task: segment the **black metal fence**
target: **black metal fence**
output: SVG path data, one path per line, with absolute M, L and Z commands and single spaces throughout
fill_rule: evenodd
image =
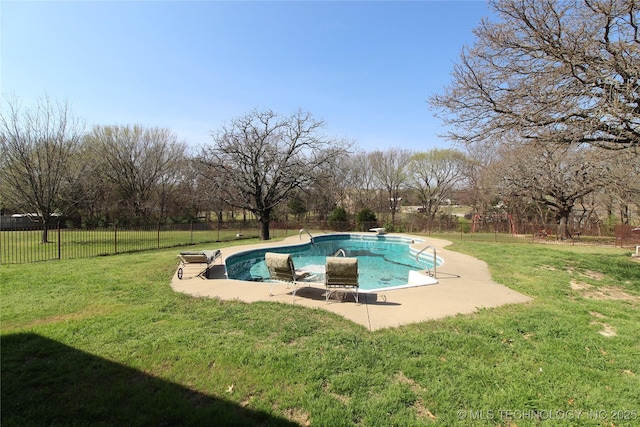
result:
M 42 225 L 23 226 L 0 231 L 0 264 L 17 264 L 59 259 L 84 258 L 123 253 L 254 238 L 259 238 L 259 224 L 255 221 L 239 221 L 235 222 L 222 222 L 161 225 L 142 227 L 119 227 L 115 225 L 106 228 L 84 229 L 61 228 L 58 224 L 47 229 L 45 238 Z M 615 232 L 604 233 L 600 230 L 586 232 L 573 230 L 570 239 L 556 234 L 557 225 L 517 224 L 507 221 L 498 221 L 475 225 L 468 222 L 423 224 L 412 221 L 404 221 L 386 225 L 388 231 L 444 236 L 452 240 L 514 243 L 518 242 L 547 243 L 570 245 L 598 245 L 628 247 L 640 246 L 640 228 L 623 225 L 615 226 Z M 304 229 L 314 232 L 353 231 L 366 231 L 371 228 L 385 225 L 374 223 L 312 221 L 283 221 L 270 223 L 271 238 L 281 238 L 300 233 Z
M 63 228 L 58 224 L 48 227 L 45 232 L 43 225 L 32 225 L 0 231 L 0 264 L 16 264 L 59 259 L 83 258 L 149 250 L 232 240 L 243 238 L 258 237 L 257 229 L 252 224 L 232 223 L 193 223 L 134 227 L 119 227 L 115 225 L 106 228 L 78 229 Z

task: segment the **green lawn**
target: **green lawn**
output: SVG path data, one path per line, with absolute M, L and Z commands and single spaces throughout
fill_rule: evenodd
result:
M 482 310 L 477 313 L 373 332 L 331 313 L 282 303 L 247 303 L 194 298 L 173 292 L 168 284 L 176 266 L 176 249 L 94 258 L 0 266 L 2 426 L 224 425 L 427 426 L 477 425 L 532 426 L 627 426 L 640 425 L 640 263 L 632 261 L 628 250 L 587 247 L 463 242 L 450 247 L 487 261 L 496 281 L 534 298 L 532 303 Z

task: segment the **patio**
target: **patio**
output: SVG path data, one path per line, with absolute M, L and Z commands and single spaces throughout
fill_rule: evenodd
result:
M 269 282 L 249 282 L 226 279 L 224 261 L 231 254 L 255 248 L 283 246 L 308 242 L 309 236 L 290 236 L 279 243 L 269 242 L 258 244 L 221 248 L 222 258 L 211 269 L 208 280 L 195 276 L 202 268 L 197 265 L 186 265 L 182 281 L 174 274 L 171 285 L 175 291 L 199 297 L 208 297 L 247 302 L 264 301 L 279 302 L 326 310 L 338 314 L 371 330 L 397 326 L 456 315 L 472 313 L 481 308 L 497 307 L 502 305 L 529 302 L 531 298 L 492 281 L 487 265 L 482 261 L 467 255 L 447 250 L 450 241 L 421 237 L 425 242 L 415 247 L 432 245 L 436 248 L 438 256 L 444 259 L 444 264 L 437 269 L 439 284 L 391 290 L 375 293 L 359 293 L 359 304 L 348 294 L 343 302 L 332 300 L 327 304 L 324 295 L 324 285 L 320 283 L 299 287 L 294 301 L 287 283 L 276 283 L 273 287 L 273 296 L 269 296 Z

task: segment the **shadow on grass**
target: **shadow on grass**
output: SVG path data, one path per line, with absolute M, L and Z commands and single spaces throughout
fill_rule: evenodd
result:
M 246 409 L 234 403 L 191 390 L 181 385 L 162 380 L 126 366 L 78 350 L 50 339 L 31 333 L 22 333 L 1 336 L 1 374 L 2 394 L 1 417 L 3 426 L 56 425 L 71 425 L 112 426 L 116 425 L 159 426 L 242 426 L 292 426 L 297 425 L 283 418 L 274 417 L 268 413 Z

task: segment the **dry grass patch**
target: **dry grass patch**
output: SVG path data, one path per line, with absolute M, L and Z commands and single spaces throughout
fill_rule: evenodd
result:
M 624 291 L 617 287 L 598 287 L 600 288 L 590 289 L 583 292 L 583 296 L 587 298 L 602 300 L 612 300 L 634 302 L 640 301 L 640 297 L 630 294 Z
M 579 282 L 575 280 L 571 280 L 570 285 L 572 290 L 579 291 L 585 290 L 590 288 L 593 286 L 583 282 Z
M 603 329 L 598 333 L 606 337 L 610 337 L 617 336 L 617 332 L 613 326 L 603 322 L 597 321 L 593 321 L 589 324 L 594 325 L 600 325 Z M 608 317 L 603 314 L 592 310 L 589 314 L 593 317 L 601 319 Z
M 605 276 L 603 273 L 595 271 L 587 270 L 581 274 L 591 279 L 599 281 L 603 279 Z
M 601 334 L 603 336 L 608 337 L 612 337 L 617 336 L 617 332 L 613 326 L 606 323 L 598 322 L 595 321 L 590 323 L 593 325 L 600 325 L 603 329 L 597 333 Z
M 592 285 L 574 280 L 571 280 L 570 285 L 572 290 L 580 292 L 583 297 L 592 299 L 603 300 L 611 300 L 633 302 L 640 302 L 640 296 L 630 294 L 617 287 L 611 286 L 595 287 Z
M 608 324 L 604 323 L 602 323 L 603 330 L 599 332 L 602 336 L 608 337 L 617 336 L 617 334 L 614 327 Z
M 400 371 L 396 376 L 396 380 L 401 383 L 408 385 L 414 393 L 418 396 L 415 403 L 413 405 L 414 408 L 418 417 L 425 419 L 435 420 L 436 416 L 427 408 L 424 405 L 423 399 L 419 396 L 424 390 L 421 386 L 411 379 L 407 377 Z
M 283 412 L 285 417 L 291 421 L 302 426 L 309 426 L 311 425 L 309 413 L 299 408 L 289 408 Z
M 337 400 L 345 405 L 347 405 L 351 402 L 351 398 L 347 396 L 339 394 L 329 390 L 330 385 L 329 384 L 329 383 L 325 381 L 322 385 L 323 390 Z

